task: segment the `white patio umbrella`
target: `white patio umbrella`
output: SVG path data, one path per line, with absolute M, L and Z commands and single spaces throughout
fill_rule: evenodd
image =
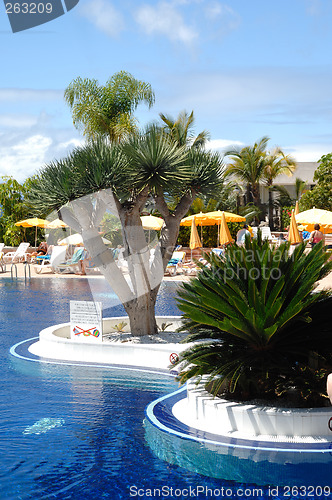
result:
M 48 224 L 47 228 L 50 229 L 65 228 L 69 227 L 66 223 L 59 219 L 56 219 L 54 220 Z
M 58 245 L 69 245 L 82 246 L 84 245 L 82 235 L 78 233 L 73 234 L 63 239 L 58 242 Z M 104 244 L 111 244 L 111 242 L 105 238 L 102 237 L 102 240 Z
M 164 224 L 164 220 L 161 218 L 150 215 L 146 216 L 142 216 L 140 217 L 142 224 L 143 229 L 149 231 L 149 236 L 148 241 L 150 244 L 150 231 L 153 230 L 160 230 Z

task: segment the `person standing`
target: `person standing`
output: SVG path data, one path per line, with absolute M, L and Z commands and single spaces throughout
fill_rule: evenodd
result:
M 248 225 L 246 224 L 244 224 L 243 228 L 238 231 L 237 234 L 237 239 L 236 241 L 237 245 L 242 246 L 244 246 L 246 236 L 249 236 L 250 238 L 250 233 L 248 229 Z
M 321 241 L 322 241 L 324 246 L 325 242 L 325 238 L 324 234 L 320 231 L 320 226 L 319 224 L 315 224 L 314 227 L 314 231 L 311 232 L 309 239 L 309 243 L 310 243 L 312 247 L 314 246 Z

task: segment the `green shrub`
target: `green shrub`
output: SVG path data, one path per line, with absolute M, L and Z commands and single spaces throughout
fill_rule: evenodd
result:
M 229 245 L 223 259 L 214 255 L 206 256 L 211 267 L 203 267 L 195 279 L 183 284 L 178 294 L 179 307 L 184 313 L 184 330 L 190 330 L 186 342 L 196 341 L 195 345 L 184 352 L 179 361 L 183 363 L 179 377 L 182 383 L 193 377 L 209 376 L 207 386 L 210 392 L 239 400 L 283 398 L 291 393 L 297 395 L 302 406 L 321 406 L 324 397 L 326 380 L 321 374 L 332 372 L 332 335 L 330 313 L 332 306 L 332 295 L 330 291 L 314 292 L 315 283 L 331 270 L 332 263 L 327 263 L 328 256 L 320 243 L 309 253 L 305 254 L 305 244 L 298 245 L 290 257 L 288 242 L 277 248 L 271 247 L 259 237 L 256 241 L 247 239 L 244 247 Z
M 285 230 L 286 227 L 289 227 L 290 223 L 291 216 L 292 210 L 296 207 L 292 206 L 285 206 L 281 207 L 281 229 L 284 230 Z

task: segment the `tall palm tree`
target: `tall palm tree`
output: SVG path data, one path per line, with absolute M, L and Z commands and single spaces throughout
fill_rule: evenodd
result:
M 179 146 L 188 146 L 195 148 L 203 147 L 210 136 L 209 132 L 205 131 L 200 132 L 197 136 L 193 133 L 194 117 L 194 112 L 192 111 L 189 116 L 186 111 L 182 111 L 179 115 L 175 121 L 170 115 L 165 115 L 161 112 L 159 116 L 164 124 L 163 129 L 166 134 Z
M 297 177 L 295 180 L 295 186 L 296 200 L 299 201 L 301 197 L 306 190 L 307 188 L 307 182 Z
M 253 201 L 253 202 L 257 207 L 261 207 L 260 192 L 260 183 L 263 178 L 265 165 L 266 148 L 269 138 L 265 136 L 252 146 L 247 146 L 241 149 L 237 148 L 226 152 L 225 155 L 229 157 L 230 161 L 226 169 L 225 174 L 227 176 L 233 176 L 240 182 L 244 183 L 247 187 L 247 202 Z
M 118 142 L 132 132 L 137 130 L 136 121 L 133 114 L 139 104 L 144 103 L 150 107 L 154 104 L 155 96 L 150 84 L 136 79 L 129 72 L 121 71 L 112 76 L 107 82 L 105 86 L 99 84 L 96 79 L 83 78 L 79 77 L 73 80 L 65 90 L 64 97 L 66 101 L 72 110 L 73 122 L 76 128 L 82 130 L 84 135 L 89 139 L 94 139 L 100 136 L 108 137 L 111 142 Z
M 297 165 L 296 161 L 293 157 L 289 155 L 285 155 L 283 151 L 277 146 L 274 150 L 266 154 L 264 161 L 264 165 L 263 178 L 265 183 L 268 188 L 269 201 L 268 202 L 269 224 L 271 229 L 274 230 L 273 217 L 273 208 L 272 189 L 274 181 L 279 175 L 284 174 L 291 176 L 295 169 Z

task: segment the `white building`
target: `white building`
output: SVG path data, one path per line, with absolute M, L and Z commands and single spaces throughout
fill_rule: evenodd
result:
M 290 177 L 284 174 L 279 176 L 275 179 L 274 185 L 283 186 L 286 188 L 291 197 L 295 199 L 296 197 L 295 181 L 297 177 L 298 178 L 307 183 L 307 189 L 311 189 L 314 187 L 315 183 L 313 179 L 314 173 L 318 166 L 318 162 L 298 162 L 297 167 L 293 174 Z M 268 203 L 268 190 L 265 186 L 261 185 L 261 203 Z

